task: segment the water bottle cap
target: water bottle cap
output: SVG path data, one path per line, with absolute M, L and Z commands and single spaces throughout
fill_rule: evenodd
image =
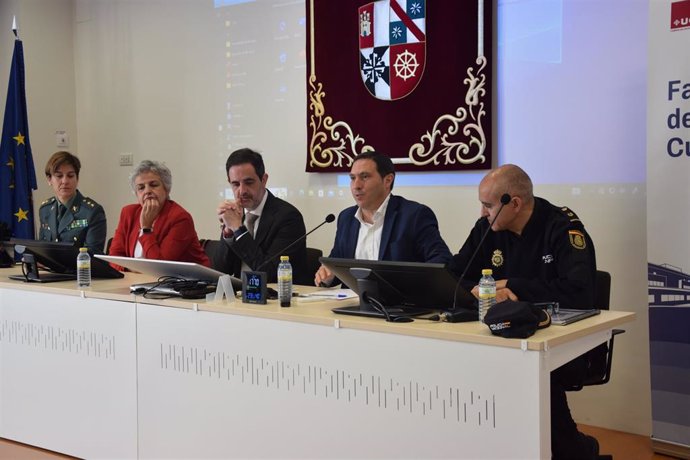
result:
M 285 256 L 280 256 L 280 261 L 282 262 L 289 261 L 289 256 L 287 256 L 283 255 Z
M 79 250 L 80 253 L 87 252 L 88 250 L 89 249 L 85 247 L 81 247 Z
M 492 269 L 482 269 L 482 275 L 492 275 Z

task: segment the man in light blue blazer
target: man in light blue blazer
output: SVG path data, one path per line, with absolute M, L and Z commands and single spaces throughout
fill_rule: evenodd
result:
M 448 247 L 441 237 L 436 216 L 428 206 L 391 194 L 395 177 L 395 170 L 392 162 L 388 156 L 374 151 L 369 151 L 356 156 L 350 171 L 350 187 L 356 205 L 343 210 L 338 217 L 334 247 L 328 257 L 356 259 L 436 263 L 448 263 L 452 257 Z M 327 267 L 321 266 L 315 276 L 315 285 L 331 285 L 334 280 L 334 275 Z

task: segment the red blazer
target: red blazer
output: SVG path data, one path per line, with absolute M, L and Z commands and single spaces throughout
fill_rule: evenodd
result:
M 153 259 L 191 262 L 210 267 L 210 262 L 200 244 L 191 215 L 183 208 L 172 200 L 168 200 L 154 222 L 151 233 L 139 235 L 140 231 L 140 216 L 142 208 L 139 204 L 128 205 L 122 208 L 119 222 L 108 254 L 118 256 L 133 257 L 137 241 L 141 242 L 144 258 Z

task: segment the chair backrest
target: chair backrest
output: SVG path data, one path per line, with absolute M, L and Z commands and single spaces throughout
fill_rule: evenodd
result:
M 220 240 L 204 240 L 201 246 L 211 262 L 211 265 L 213 265 L 213 261 L 214 255 L 218 249 L 220 245 Z
M 609 310 L 610 302 L 611 278 L 611 274 L 605 271 L 597 270 L 595 282 L 595 289 L 594 308 L 602 310 Z
M 306 248 L 307 254 L 307 266 L 308 274 L 312 277 L 314 276 L 320 267 L 321 263 L 320 264 L 319 258 L 323 255 L 323 251 L 319 249 L 315 248 L 308 247 Z
M 571 391 L 579 391 L 585 386 L 601 385 L 606 383 L 610 380 L 613 355 L 614 336 L 625 332 L 622 330 L 613 329 L 611 337 L 607 343 L 602 344 L 586 353 L 587 365 L 586 374 L 581 382 L 565 389 Z M 611 275 L 607 271 L 596 270 L 594 309 L 609 310 L 610 303 Z

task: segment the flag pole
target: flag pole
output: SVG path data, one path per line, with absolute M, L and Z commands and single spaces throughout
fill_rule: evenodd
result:
M 13 19 L 12 30 L 15 36 L 15 39 L 18 39 L 17 27 L 16 22 L 16 16 L 13 16 Z

